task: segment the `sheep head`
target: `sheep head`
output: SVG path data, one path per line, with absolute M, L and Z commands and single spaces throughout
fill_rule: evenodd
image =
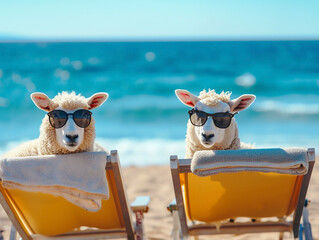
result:
M 196 145 L 201 145 L 205 149 L 225 149 L 230 145 L 236 135 L 237 129 L 237 124 L 233 118 L 234 114 L 248 108 L 254 101 L 256 97 L 253 95 L 247 94 L 243 95 L 236 99 L 230 100 L 231 93 L 225 92 L 218 94 L 213 90 L 206 91 L 202 91 L 198 97 L 185 90 L 176 90 L 175 92 L 179 100 L 184 104 L 194 109 L 194 118 L 199 120 L 197 127 L 189 121 L 188 126 L 188 135 L 193 137 L 192 141 L 196 143 Z M 220 117 L 224 115 L 218 115 L 210 116 L 216 113 L 227 113 L 227 116 L 230 116 L 230 125 L 225 124 L 225 119 Z M 225 128 L 221 128 L 220 125 L 224 125 Z M 214 121 L 213 117 L 216 117 Z
M 31 94 L 31 98 L 36 106 L 40 109 L 49 113 L 44 118 L 41 125 L 40 130 L 39 144 L 38 149 L 40 154 L 61 154 L 86 151 L 90 151 L 93 150 L 95 135 L 95 122 L 89 111 L 102 105 L 108 97 L 108 93 L 97 93 L 88 98 L 78 95 L 73 92 L 69 93 L 67 92 L 63 92 L 51 99 L 43 93 L 38 92 Z

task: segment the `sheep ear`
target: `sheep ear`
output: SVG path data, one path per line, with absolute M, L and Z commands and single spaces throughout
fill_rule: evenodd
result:
M 241 111 L 246 109 L 253 103 L 256 98 L 256 96 L 255 95 L 245 94 L 236 99 L 230 101 L 229 103 L 230 107 L 230 111 L 232 112 L 236 112 Z
M 30 95 L 32 100 L 37 107 L 42 110 L 49 112 L 53 110 L 52 106 L 53 106 L 51 99 L 45 94 L 40 92 L 35 92 L 37 93 L 33 93 Z
M 104 103 L 107 99 L 108 98 L 108 94 L 104 92 L 99 92 L 101 93 L 97 93 L 93 95 L 89 98 L 87 104 L 88 102 L 89 108 L 90 110 L 98 107 Z
M 184 104 L 190 107 L 195 107 L 196 104 L 200 99 L 196 96 L 192 94 L 186 90 L 177 89 L 176 91 L 175 89 L 175 93 L 179 100 Z

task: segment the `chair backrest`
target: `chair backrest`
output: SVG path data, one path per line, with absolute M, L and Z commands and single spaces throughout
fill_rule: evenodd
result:
M 298 230 L 300 219 L 310 178 L 315 160 L 314 149 L 308 149 L 305 155 L 309 164 L 308 173 L 301 176 L 268 172 L 258 172 L 242 171 L 230 173 L 219 173 L 211 176 L 201 177 L 193 174 L 190 169 L 191 159 L 178 159 L 177 156 L 171 156 L 171 168 L 176 199 L 177 206 L 182 205 L 178 209 L 183 235 L 187 234 L 188 228 L 185 214 L 191 220 L 195 220 L 209 223 L 216 222 L 216 223 L 229 219 L 234 219 L 238 217 L 246 217 L 256 219 L 270 217 L 283 217 L 288 216 L 294 212 L 294 217 L 292 225 L 295 234 Z
M 117 151 L 112 151 L 110 156 L 107 157 L 106 172 L 106 176 L 109 186 L 109 200 L 102 200 L 102 206 L 100 210 L 96 212 L 89 212 L 75 205 L 61 197 L 57 197 L 52 195 L 38 192 L 30 192 L 14 189 L 4 189 L 0 183 L 1 198 L 1 203 L 21 236 L 26 239 L 32 239 L 32 235 L 38 234 L 51 236 L 69 233 L 81 227 L 96 228 L 105 231 L 114 229 L 124 232 L 129 236 L 134 236 L 130 213 L 127 202 L 125 190 L 123 186 L 121 171 Z
M 186 212 L 190 220 L 196 220 L 206 222 L 216 222 L 232 218 L 241 217 L 257 218 L 266 217 L 271 217 L 275 216 L 282 217 L 290 215 L 296 206 L 303 177 L 301 176 L 286 175 L 275 173 L 240 172 L 236 173 L 221 173 L 216 175 L 205 177 L 200 177 L 190 173 L 183 173 L 185 179 L 184 196 L 186 208 Z

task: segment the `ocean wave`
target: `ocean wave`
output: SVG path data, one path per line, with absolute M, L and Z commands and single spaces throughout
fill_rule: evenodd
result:
M 96 138 L 98 143 L 108 150 L 118 150 L 121 164 L 123 166 L 136 166 L 159 165 L 169 165 L 170 161 L 169 160 L 171 155 L 176 155 L 180 158 L 184 158 L 185 152 L 185 139 L 154 138 Z M 248 133 L 242 128 L 240 134 L 241 141 L 255 145 L 256 148 L 268 148 L 279 147 L 283 148 L 288 147 L 318 147 L 319 139 L 319 135 L 310 136 L 301 132 L 292 135 L 282 132 L 263 132 L 263 134 L 253 133 Z M 0 149 L 0 156 L 7 151 L 20 144 L 25 141 L 12 141 L 7 143 L 2 142 Z
M 129 96 L 123 96 L 122 98 L 118 99 L 112 100 L 112 107 L 111 105 L 109 106 L 115 109 L 121 109 L 121 111 L 137 109 L 157 108 L 162 109 L 172 109 L 178 108 L 181 106 L 183 106 L 179 101 L 175 95 L 169 96 L 157 96 L 153 95 L 139 94 L 141 95 Z
M 319 114 L 319 96 L 298 96 L 294 95 L 292 96 L 281 96 L 280 98 L 268 99 L 263 98 L 262 100 L 257 101 L 252 105 L 252 109 L 257 112 L 265 113 L 270 112 L 274 112 L 291 115 L 296 114 L 301 115 L 315 115 Z
M 107 150 L 118 150 L 120 158 L 121 165 L 126 166 L 134 166 L 157 165 L 168 165 L 169 161 L 170 155 L 177 155 L 181 158 L 183 158 L 185 153 L 185 140 L 161 139 L 148 139 L 126 138 L 115 139 L 105 138 L 97 138 L 97 142 Z M 11 149 L 26 141 L 13 141 L 3 145 L 0 148 L 0 156 L 10 149 Z
M 169 161 L 170 155 L 176 155 L 180 157 L 180 158 L 184 158 L 185 150 L 185 140 L 159 139 L 138 139 L 134 138 L 110 139 L 104 139 L 98 138 L 97 141 L 103 146 L 109 150 L 115 149 L 119 151 L 120 160 L 122 165 L 127 166 L 135 165 L 139 166 L 148 165 L 168 165 Z

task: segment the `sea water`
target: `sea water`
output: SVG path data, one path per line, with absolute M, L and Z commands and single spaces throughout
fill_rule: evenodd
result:
M 315 147 L 319 150 L 319 41 L 245 41 L 234 42 L 76 42 L 56 43 L 52 42 L 22 43 L 0 43 L 0 154 L 24 141 L 38 137 L 40 124 L 46 113 L 36 108 L 30 98 L 30 92 L 43 92 L 52 98 L 60 91 L 74 91 L 88 97 L 97 92 L 109 92 L 109 99 L 99 108 L 92 110 L 96 123 L 97 140 L 107 149 L 118 149 L 122 165 L 135 165 L 168 164 L 170 155 L 184 156 L 186 126 L 189 108 L 181 103 L 175 96 L 174 89 L 186 89 L 197 95 L 204 89 L 215 89 L 218 93 L 222 91 L 231 91 L 234 99 L 245 93 L 255 94 L 257 98 L 251 107 L 236 115 L 241 142 L 254 143 L 256 147 Z

